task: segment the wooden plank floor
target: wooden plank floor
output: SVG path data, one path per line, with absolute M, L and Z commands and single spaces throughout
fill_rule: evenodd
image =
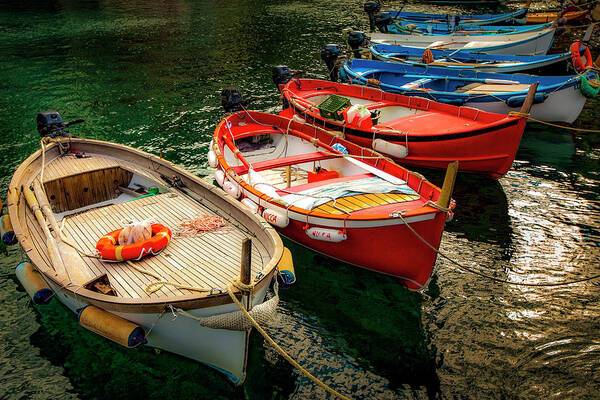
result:
M 169 281 L 177 282 L 182 285 L 207 288 L 226 288 L 227 284 L 239 274 L 240 257 L 242 240 L 250 236 L 233 225 L 228 223 L 223 233 L 209 233 L 192 237 L 179 237 L 175 235 L 167 248 L 158 256 L 146 258 L 134 263 L 138 268 L 150 271 Z M 176 231 L 181 221 L 201 215 L 216 214 L 207 208 L 184 195 L 176 193 L 167 193 L 159 195 L 95 209 L 65 218 L 63 234 L 77 244 L 82 251 L 93 254 L 97 240 L 103 235 L 120 227 L 132 220 L 152 219 L 167 226 Z M 103 262 L 95 258 L 83 257 L 85 267 L 95 276 L 106 273 L 114 289 L 120 297 L 145 299 L 194 294 L 197 292 L 166 286 L 152 294 L 146 293 L 145 287 L 156 280 L 131 268 L 125 263 L 111 263 Z M 27 221 L 33 243 L 46 262 L 46 268 L 51 268 L 45 249 L 45 239 L 35 219 L 29 210 L 24 210 L 27 215 Z M 257 241 L 253 239 L 252 268 L 253 277 L 260 272 L 270 258 L 265 248 Z

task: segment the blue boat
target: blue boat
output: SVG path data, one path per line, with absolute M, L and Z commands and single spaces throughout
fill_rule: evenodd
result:
M 377 27 L 383 33 L 408 34 L 437 35 L 457 34 L 482 35 L 507 35 L 538 31 L 551 27 L 552 23 L 528 25 L 506 26 L 471 25 L 461 24 L 456 25 L 452 24 L 433 22 L 419 22 L 389 19 L 389 23 L 385 24 L 381 20 L 377 20 Z
M 454 14 L 439 14 L 399 11 L 400 10 L 390 10 L 386 11 L 393 19 L 398 20 L 427 23 L 443 23 L 448 25 L 452 24 L 456 26 L 492 25 L 496 24 L 509 25 L 521 25 L 526 23 L 526 16 L 529 8 L 522 8 L 514 11 L 505 13 L 483 14 L 462 15 Z
M 482 110 L 506 114 L 512 111 L 518 111 L 525 99 L 530 86 L 535 83 L 539 83 L 535 98 L 535 102 L 531 110 L 531 117 L 544 121 L 557 121 L 571 123 L 575 121 L 584 107 L 586 99 L 581 89 L 581 80 L 597 79 L 598 75 L 593 70 L 580 75 L 564 76 L 540 76 L 521 74 L 482 73 L 474 70 L 454 69 L 393 63 L 372 60 L 355 59 L 346 61 L 340 70 L 340 79 L 355 84 L 375 86 L 390 92 L 423 97 L 450 104 L 471 106 Z
M 484 72 L 492 72 L 507 73 L 529 71 L 541 72 L 541 70 L 563 73 L 569 71 L 569 60 L 571 60 L 571 52 L 566 52 L 558 54 L 525 56 L 498 54 L 488 54 L 463 50 L 442 50 L 430 49 L 432 58 L 428 60 L 423 49 L 399 45 L 374 44 L 368 47 L 374 59 L 414 65 L 426 65 L 454 69 L 469 69 Z

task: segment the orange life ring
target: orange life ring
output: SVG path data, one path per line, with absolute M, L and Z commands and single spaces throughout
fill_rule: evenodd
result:
M 172 236 L 171 230 L 166 226 L 159 224 L 151 224 L 152 236 L 146 240 L 128 245 L 118 245 L 118 238 L 122 228 L 109 233 L 101 237 L 96 244 L 96 248 L 103 260 L 116 261 L 138 260 L 150 254 L 155 255 L 166 248 Z
M 580 73 L 593 66 L 593 61 L 590 49 L 586 45 L 584 51 L 585 61 L 585 65 L 583 62 L 582 57 L 580 53 L 580 49 L 581 41 L 577 40 L 571 44 L 570 49 L 572 61 L 574 67 L 576 71 Z

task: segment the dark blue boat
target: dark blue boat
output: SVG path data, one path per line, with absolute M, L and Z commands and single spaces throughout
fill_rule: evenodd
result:
M 535 98 L 535 103 L 530 113 L 534 118 L 545 121 L 559 121 L 571 123 L 577 119 L 586 102 L 586 98 L 580 89 L 581 79 L 597 79 L 597 74 L 591 70 L 582 75 L 562 76 L 540 76 L 521 74 L 484 73 L 470 70 L 411 65 L 359 59 L 346 61 L 340 71 L 340 78 L 344 81 L 356 84 L 375 86 L 390 92 L 423 97 L 450 104 L 470 106 L 491 112 L 506 113 L 518 110 L 524 101 L 530 86 L 535 83 L 539 84 Z

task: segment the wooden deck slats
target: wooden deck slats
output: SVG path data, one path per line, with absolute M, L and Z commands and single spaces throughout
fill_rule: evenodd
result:
M 165 279 L 187 286 L 210 288 L 226 288 L 227 284 L 239 274 L 240 253 L 242 239 L 251 236 L 228 223 L 223 233 L 208 233 L 192 237 L 174 237 L 168 247 L 157 257 L 148 257 L 134 263 L 138 268 L 145 269 Z M 175 230 L 182 220 L 205 214 L 216 214 L 208 208 L 180 194 L 166 193 L 160 195 L 95 209 L 65 218 L 63 234 L 77 244 L 79 249 L 87 253 L 94 253 L 96 241 L 104 234 L 120 227 L 129 220 L 141 220 L 150 218 Z M 119 296 L 130 298 L 155 298 L 185 295 L 197 293 L 166 285 L 153 294 L 146 293 L 145 287 L 156 280 L 133 269 L 126 263 L 107 263 L 95 258 L 83 257 L 84 265 L 95 277 L 106 273 L 113 287 Z M 25 210 L 32 241 L 46 263 L 46 268 L 50 271 L 51 265 L 47 255 L 45 238 L 37 222 L 29 210 Z M 256 275 L 270 258 L 267 251 L 257 241 L 253 241 L 252 262 L 252 275 Z
M 315 208 L 315 210 L 325 213 L 334 214 L 344 214 L 344 211 L 350 213 L 354 211 L 358 211 L 364 209 L 383 205 L 401 203 L 420 199 L 418 195 L 394 193 L 381 193 L 377 194 L 363 194 L 352 196 L 348 196 L 336 199 L 335 204 L 332 200 Z

